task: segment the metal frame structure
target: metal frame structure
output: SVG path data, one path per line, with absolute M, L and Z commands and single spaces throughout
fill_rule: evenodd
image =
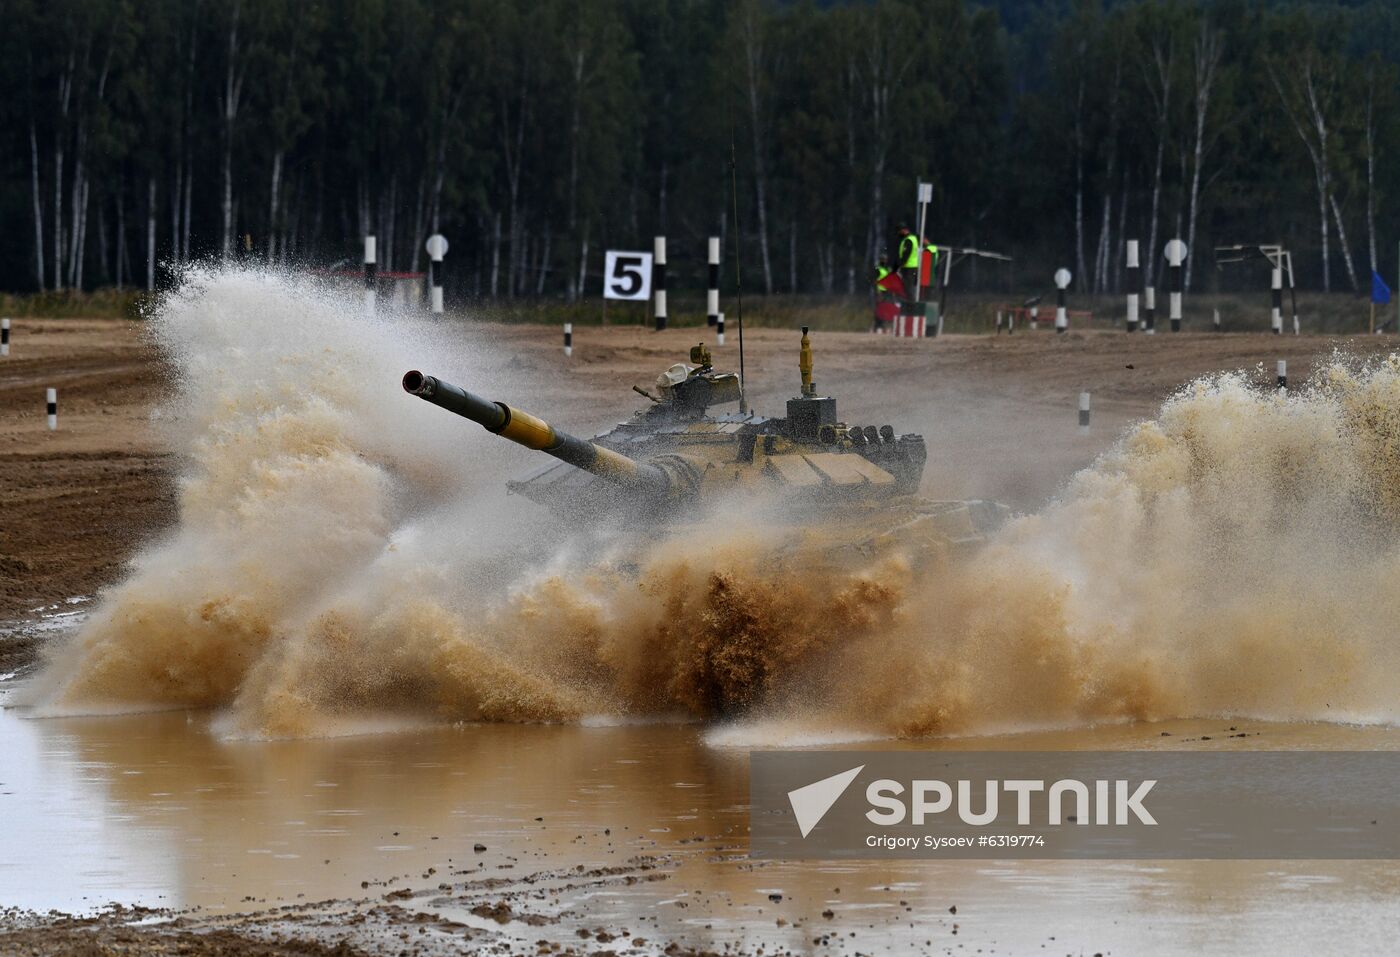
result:
M 1217 268 L 1227 264 L 1245 262 L 1257 255 L 1267 261 L 1272 269 L 1276 269 L 1286 276 L 1292 309 L 1293 329 L 1295 335 L 1300 334 L 1300 323 L 1298 314 L 1293 266 L 1290 251 L 1279 244 L 1240 244 L 1227 246 L 1218 246 L 1214 249 Z
M 972 257 L 1008 262 L 1013 262 L 1012 257 L 995 252 L 968 247 L 946 246 L 940 243 L 938 247 L 942 267 L 942 275 L 939 285 L 938 315 L 936 327 L 937 334 L 941 334 L 945 312 L 948 290 L 950 283 L 952 266 L 958 257 L 965 259 Z

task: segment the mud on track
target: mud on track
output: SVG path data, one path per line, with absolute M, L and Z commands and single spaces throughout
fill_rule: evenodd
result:
M 1150 414 L 1170 391 L 1204 372 L 1266 364 L 1264 378 L 1272 377 L 1274 359 L 1288 358 L 1290 377 L 1301 382 L 1315 357 L 1328 354 L 1337 341 L 1318 337 L 1195 334 L 1159 335 L 1017 333 L 1014 337 L 952 336 L 921 342 L 817 331 L 817 382 L 837 397 L 848 422 L 892 422 L 898 429 L 924 432 L 931 451 L 924 491 L 937 496 L 998 498 L 1022 509 L 1038 506 L 1075 470 L 1085 465 L 1130 421 Z M 4 519 L 0 524 L 0 622 L 28 617 L 33 609 L 88 595 L 115 580 L 133 549 L 174 522 L 174 458 L 152 413 L 166 383 L 167 369 L 137 323 L 119 320 L 19 319 L 14 321 L 12 355 L 0 365 L 0 474 Z M 500 395 L 580 433 L 600 429 L 628 413 L 639 399 L 628 390 L 676 360 L 707 331 L 681 328 L 657 334 L 640 327 L 577 327 L 573 360 L 563 358 L 553 327 L 471 323 L 473 332 L 489 337 L 513 356 L 514 369 L 551 382 L 542 393 Z M 757 329 L 746 333 L 746 365 L 755 407 L 777 411 L 796 385 L 796 336 L 783 330 Z M 1028 469 L 1020 449 L 1047 431 L 1065 436 L 1061 447 Z M 1074 433 L 1076 395 L 1084 389 L 1094 393 L 1094 434 L 1083 440 Z M 60 430 L 51 434 L 45 428 L 43 396 L 46 387 L 59 389 Z M 1389 337 L 1340 340 L 1350 353 L 1369 354 L 1389 349 Z M 738 364 L 733 333 L 719 361 Z

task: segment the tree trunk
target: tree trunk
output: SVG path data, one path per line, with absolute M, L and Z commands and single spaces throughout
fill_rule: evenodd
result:
M 54 195 L 53 226 L 53 289 L 57 291 L 63 289 L 64 253 L 63 201 L 64 167 L 64 141 L 70 104 L 74 67 L 74 54 L 70 51 L 66 69 L 60 74 L 58 94 L 59 116 L 55 128 L 54 177 L 53 187 Z
M 789 282 L 790 292 L 795 294 L 798 290 L 798 238 L 797 221 L 795 217 L 791 220 L 790 231 L 789 256 Z
M 100 280 L 102 284 L 107 284 L 112 282 L 113 271 L 110 259 L 112 248 L 109 244 L 105 203 L 99 202 L 98 207 L 98 225 Z
M 274 262 L 278 232 L 280 193 L 284 153 L 283 149 L 277 149 L 274 154 L 271 172 L 271 179 L 268 222 L 267 227 L 266 257 L 269 265 Z
M 1328 190 L 1326 170 L 1324 166 L 1315 171 L 1315 179 L 1318 193 L 1323 287 L 1324 292 L 1330 292 L 1329 216 L 1327 206 L 1327 194 Z
M 1083 112 L 1085 89 L 1085 81 L 1081 75 L 1076 98 L 1074 129 L 1075 174 L 1076 182 L 1074 218 L 1076 265 L 1076 288 L 1082 290 L 1088 287 L 1089 279 L 1087 275 L 1084 247 L 1084 155 Z
M 73 285 L 76 290 L 82 292 L 84 281 L 85 247 L 87 236 L 90 184 L 87 178 L 83 177 L 77 208 L 74 212 L 75 218 L 75 236 L 73 260 Z
M 64 163 L 64 152 L 60 134 L 55 148 L 54 171 L 53 260 L 53 290 L 58 291 L 63 288 L 63 209 L 62 190 Z
M 1334 192 L 1327 197 L 1329 202 L 1337 229 L 1338 243 L 1342 253 L 1344 263 L 1353 292 L 1359 293 L 1361 291 L 1352 256 L 1346 234 L 1345 226 L 1337 200 Z
M 235 125 L 239 109 L 243 79 L 243 73 L 238 68 L 238 31 L 242 0 L 234 0 L 230 13 L 231 19 L 227 47 L 227 59 L 221 107 L 223 125 L 222 178 L 221 210 L 222 214 L 221 255 L 225 260 L 233 254 L 235 219 L 234 214 L 232 152 Z
M 181 204 L 183 209 L 182 214 L 182 235 L 178 255 L 178 262 L 188 262 L 191 255 L 192 211 L 192 188 L 194 175 L 193 164 L 186 162 L 183 178 L 183 197 L 172 197 L 172 202 Z
M 1368 91 L 1365 115 L 1366 166 L 1367 176 L 1366 218 L 1370 268 L 1373 273 L 1378 273 L 1379 267 L 1375 223 L 1375 196 L 1374 175 L 1375 171 L 1374 122 L 1374 74 L 1368 76 Z
M 1115 293 L 1123 291 L 1122 284 L 1122 273 L 1126 251 L 1126 245 L 1124 241 L 1127 235 L 1127 211 L 1130 193 L 1129 186 L 1129 177 L 1126 168 L 1121 178 L 1120 200 L 1118 215 L 1118 239 L 1113 256 L 1114 265 L 1112 279 L 1112 288 Z
M 170 204 L 170 220 L 171 260 L 177 265 L 183 260 L 180 254 L 181 246 L 181 204 L 179 199 L 183 191 L 182 180 L 184 171 L 183 164 L 177 159 L 174 165 L 173 177 L 170 195 L 175 198 Z
M 71 187 L 70 204 L 71 229 L 68 235 L 67 261 L 68 265 L 68 285 L 77 287 L 80 268 L 78 260 L 81 239 L 84 189 L 85 178 L 84 169 L 85 123 L 79 119 L 76 136 L 74 155 L 74 169 Z
M 759 88 L 759 73 L 762 57 L 762 50 L 757 33 L 757 25 L 754 21 L 758 5 L 751 5 L 747 8 L 744 26 L 744 51 L 747 70 L 747 96 L 751 121 L 755 193 L 761 263 L 763 268 L 765 293 L 771 295 L 773 291 L 773 279 L 767 227 L 767 185 L 764 155 Z
M 1223 37 L 1220 32 L 1211 30 L 1208 23 L 1203 22 L 1194 50 L 1195 102 L 1195 129 L 1192 171 L 1189 195 L 1189 211 L 1187 233 L 1187 255 L 1184 278 L 1184 290 L 1190 292 L 1192 282 L 1202 165 L 1206 150 L 1205 135 L 1212 91 L 1223 50 Z
M 34 221 L 35 255 L 35 272 L 37 288 L 41 293 L 45 287 L 45 258 L 43 238 L 44 224 L 41 195 L 36 125 L 31 117 L 30 132 L 32 204 Z
M 154 289 L 156 246 L 156 208 L 157 188 L 155 175 L 151 175 L 148 181 L 147 232 L 147 255 L 146 288 L 149 292 Z
M 579 296 L 585 295 L 587 274 L 587 268 L 590 240 L 589 232 L 590 224 L 586 218 L 583 225 L 576 290 Z
M 500 266 L 501 238 L 501 213 L 495 212 L 493 219 L 493 230 L 492 253 L 490 280 L 490 294 L 493 299 L 497 297 L 498 293 Z
M 1165 49 L 1158 43 L 1153 44 L 1154 61 L 1157 72 L 1158 86 L 1154 87 L 1149 83 L 1157 111 L 1157 141 L 1149 225 L 1148 245 L 1143 260 L 1145 285 L 1155 285 L 1160 253 L 1158 249 L 1159 216 L 1164 156 L 1169 126 L 1174 55 L 1174 48 L 1169 40 Z
M 1296 108 L 1285 91 L 1278 74 L 1270 63 L 1266 62 L 1268 74 L 1280 98 L 1281 103 L 1306 149 L 1314 167 L 1316 189 L 1318 195 L 1323 287 L 1324 291 L 1330 292 L 1329 201 L 1331 194 L 1330 166 L 1327 152 L 1329 133 L 1325 115 L 1318 100 L 1312 72 L 1312 64 L 1310 60 L 1302 65 L 1301 73 L 1306 104 Z
M 540 257 L 537 282 L 534 295 L 539 296 L 543 295 L 548 276 L 552 244 L 552 229 L 546 227 L 545 235 Z
M 124 210 L 124 176 L 118 180 L 117 198 L 117 215 L 116 262 L 115 277 L 117 289 L 122 290 L 124 281 L 126 265 L 126 232 Z

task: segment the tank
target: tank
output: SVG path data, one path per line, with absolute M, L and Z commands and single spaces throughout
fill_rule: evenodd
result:
M 630 527 L 683 526 L 714 520 L 716 511 L 752 503 L 755 514 L 788 524 L 797 534 L 820 528 L 826 557 L 844 563 L 866 561 L 896 549 L 917 562 L 936 561 L 978 545 L 1009 514 L 1005 506 L 989 501 L 934 501 L 918 496 L 928 452 L 921 434 L 897 434 L 891 425 L 860 425 L 841 422 L 835 397 L 820 395 L 812 377 L 814 363 L 809 328 L 803 327 L 799 354 L 800 392 L 787 401 L 784 417 L 766 417 L 746 409 L 739 375 L 715 369 L 709 349 L 702 343 L 690 349 L 689 363 L 677 363 L 658 375 L 653 389 L 632 387 L 650 403 L 621 424 L 588 440 L 569 435 L 532 414 L 415 370 L 402 377 L 404 390 L 483 426 L 487 431 L 550 457 L 532 472 L 506 483 L 509 490 L 555 512 L 567 524 L 619 521 Z

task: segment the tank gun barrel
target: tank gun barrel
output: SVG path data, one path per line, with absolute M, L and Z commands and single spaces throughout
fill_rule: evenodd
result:
M 556 429 L 538 417 L 500 402 L 489 400 L 438 378 L 413 370 L 403 376 L 404 391 L 480 424 L 487 430 L 532 450 L 540 451 L 623 487 L 659 497 L 670 494 L 673 488 L 671 476 L 660 467 L 638 462 L 624 455 Z

